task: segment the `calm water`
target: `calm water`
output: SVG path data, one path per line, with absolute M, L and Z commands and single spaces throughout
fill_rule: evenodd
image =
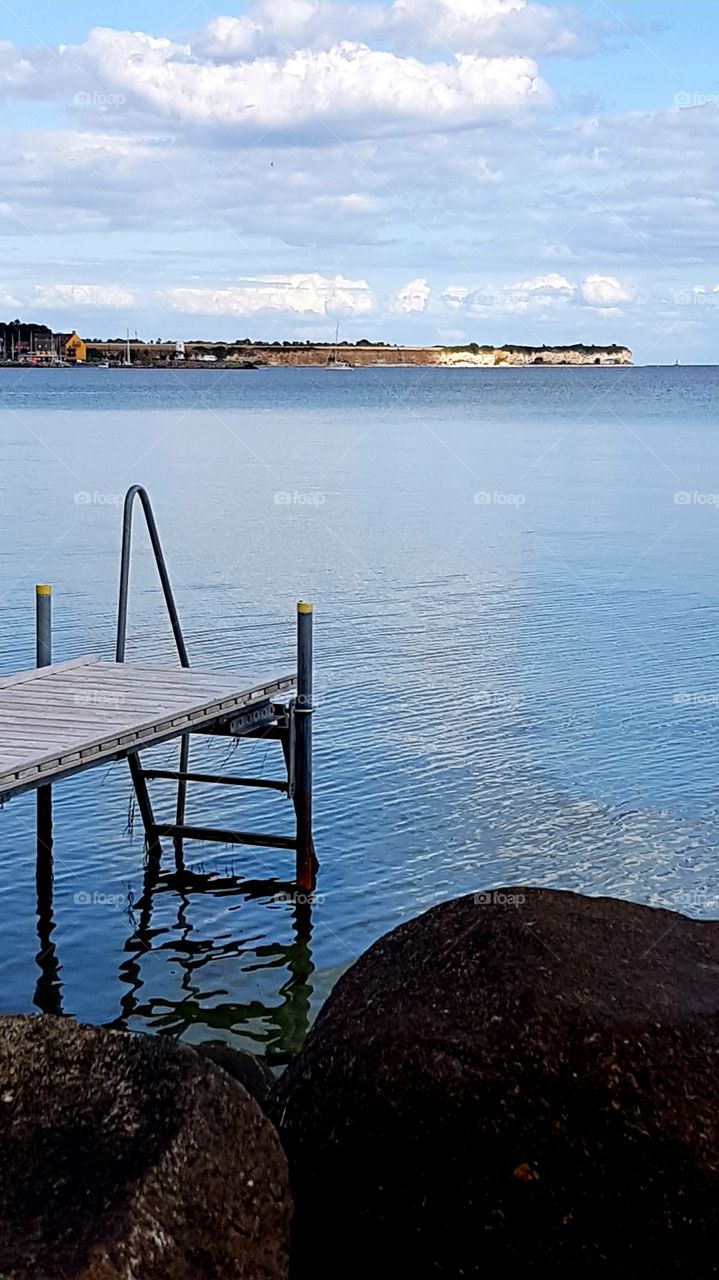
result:
M 0 371 L 0 673 L 33 664 L 33 583 L 55 584 L 55 659 L 92 651 L 111 657 L 120 529 L 119 497 L 132 481 L 146 484 L 154 501 L 193 662 L 204 667 L 292 662 L 294 603 L 313 598 L 317 609 L 316 840 L 322 867 L 311 923 L 296 920 L 290 905 L 244 894 L 232 876 L 283 876 L 288 854 L 191 845 L 188 864 L 218 877 L 203 893 L 155 893 L 150 912 L 134 906 L 142 892 L 142 839 L 127 830 L 131 787 L 122 762 L 55 786 L 55 902 L 36 917 L 34 795 L 14 799 L 0 814 L 0 1006 L 3 1011 L 59 1008 L 84 1020 L 175 1034 L 191 1041 L 223 1038 L 279 1060 L 294 1049 L 338 973 L 384 931 L 446 896 L 519 881 L 615 895 L 719 917 L 719 811 L 715 767 L 718 730 L 719 370 L 652 369 L 272 371 L 171 373 L 109 370 Z M 149 555 L 140 537 L 135 561 L 128 656 L 173 660 L 173 652 Z M 197 787 L 191 792 L 189 818 L 218 825 L 292 827 L 286 800 Z M 273 776 L 275 746 L 243 743 L 234 756 L 223 742 L 193 745 L 193 765 Z M 155 783 L 158 810 L 169 813 L 170 796 Z

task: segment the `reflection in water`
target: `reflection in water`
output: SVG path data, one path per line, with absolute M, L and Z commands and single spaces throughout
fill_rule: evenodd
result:
M 55 930 L 53 911 L 52 801 L 52 793 L 50 787 L 43 787 L 37 791 L 37 856 L 36 860 L 37 932 L 40 946 L 35 958 L 40 971 L 32 1003 L 42 1012 L 49 1014 L 62 1014 L 60 966 L 52 936 Z
M 158 874 L 154 859 L 147 864 L 143 894 L 136 902 L 129 895 L 126 914 L 132 930 L 123 947 L 127 957 L 119 967 L 120 981 L 126 985 L 119 1016 L 108 1025 L 123 1030 L 148 1029 L 194 1042 L 242 1037 L 244 1047 L 254 1046 L 273 1065 L 283 1065 L 299 1052 L 309 1028 L 313 965 L 310 946 L 312 931 L 311 906 L 308 901 L 294 902 L 292 885 L 276 880 L 242 880 L 238 877 L 190 872 Z M 242 939 L 219 939 L 213 934 L 200 934 L 190 918 L 191 906 L 197 895 L 247 903 L 258 900 L 283 897 L 291 916 L 292 936 L 290 942 L 266 942 L 253 947 Z M 45 839 L 38 842 L 38 932 L 42 946 L 36 958 L 41 971 L 35 994 L 35 1004 L 43 1013 L 62 1013 L 60 966 L 51 936 L 54 931 L 51 853 Z M 202 981 L 209 967 L 223 967 L 233 970 L 237 985 L 248 975 L 272 971 L 272 989 L 280 1001 L 271 1004 L 258 997 L 240 1003 L 229 998 L 230 992 L 224 985 L 209 989 Z M 169 951 L 180 972 L 180 996 L 173 1000 L 147 993 L 148 980 L 143 971 L 157 953 Z M 173 928 L 153 926 L 152 917 L 159 904 L 168 905 L 174 898 L 176 906 Z M 281 983 L 275 974 L 285 968 L 288 977 Z
M 312 988 L 309 981 L 313 968 L 310 945 L 312 929 L 310 904 L 290 902 L 293 934 L 290 943 L 266 942 L 254 948 L 255 961 L 247 963 L 252 952 L 236 939 L 225 940 L 199 935 L 189 916 L 193 895 L 233 896 L 248 900 L 292 893 L 286 884 L 276 881 L 242 881 L 238 878 L 185 872 L 161 877 L 146 887 L 142 897 L 135 905 L 136 928 L 124 945 L 129 957 L 120 965 L 120 977 L 128 988 L 121 1001 L 121 1015 L 110 1025 L 129 1030 L 138 1022 L 179 1039 L 189 1034 L 194 1041 L 217 1038 L 217 1032 L 238 1033 L 261 1049 L 270 1063 L 286 1063 L 301 1047 L 308 1030 Z M 223 987 L 208 989 L 202 981 L 209 966 L 237 963 L 238 975 L 287 968 L 287 981 L 273 984 L 281 1003 L 271 1006 L 256 998 L 241 1003 L 227 998 L 230 993 Z M 180 998 L 171 1000 L 150 995 L 143 999 L 143 962 L 154 950 L 171 950 L 181 973 Z M 177 911 L 172 940 L 167 940 L 168 929 L 154 930 L 150 920 L 158 897 L 176 893 Z

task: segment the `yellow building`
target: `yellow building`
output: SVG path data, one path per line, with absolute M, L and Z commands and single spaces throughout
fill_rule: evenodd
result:
M 64 358 L 75 363 L 81 363 L 86 361 L 87 357 L 87 348 L 86 344 L 74 330 L 67 340 L 64 347 Z

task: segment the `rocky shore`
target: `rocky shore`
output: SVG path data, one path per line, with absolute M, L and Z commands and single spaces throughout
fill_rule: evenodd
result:
M 210 1051 L 213 1062 L 173 1042 L 78 1026 L 67 1018 L 0 1018 L 0 1274 L 4 1280 L 186 1280 L 203 1277 L 237 1280 L 341 1280 L 524 1275 L 632 1277 L 715 1275 L 719 1201 L 719 1135 L 717 1115 L 719 924 L 625 902 L 519 886 L 445 902 L 380 939 L 339 981 L 297 1058 L 277 1082 L 223 1046 Z

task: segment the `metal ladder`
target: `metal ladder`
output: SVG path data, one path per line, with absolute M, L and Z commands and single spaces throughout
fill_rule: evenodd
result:
M 294 849 L 296 854 L 296 883 L 299 890 L 310 893 L 314 888 L 318 866 L 312 836 L 313 607 L 301 601 L 297 607 L 297 686 L 295 696 L 286 704 L 268 703 L 252 710 L 243 717 L 233 716 L 231 727 L 218 722 L 205 731 L 213 736 L 251 737 L 280 741 L 287 775 L 286 780 L 239 777 L 192 772 L 189 768 L 190 734 L 181 735 L 179 770 L 143 768 L 138 752 L 128 752 L 128 765 L 146 837 L 148 856 L 158 870 L 161 857 L 161 836 L 174 840 L 176 868 L 179 873 L 184 869 L 183 839 Z M 187 784 L 191 782 L 271 789 L 286 794 L 293 802 L 296 824 L 295 837 L 226 830 L 186 825 L 185 819 Z M 147 491 L 141 485 L 130 486 L 124 500 L 115 659 L 119 664 L 125 661 L 134 501 L 140 500 L 181 667 L 191 667 L 155 518 Z M 153 778 L 177 781 L 175 821 L 172 825 L 156 823 L 147 784 Z

